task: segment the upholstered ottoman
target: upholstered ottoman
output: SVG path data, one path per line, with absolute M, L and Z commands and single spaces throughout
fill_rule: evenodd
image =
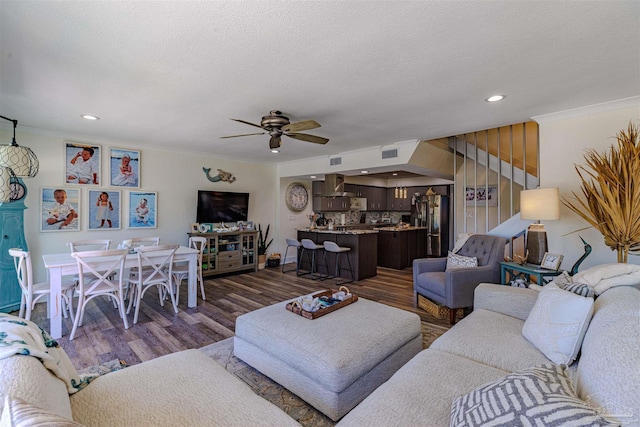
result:
M 418 315 L 361 298 L 356 302 L 311 321 L 285 309 L 286 301 L 248 313 L 237 318 L 233 354 L 297 395 L 334 420 L 340 419 L 422 349 L 421 321 Z

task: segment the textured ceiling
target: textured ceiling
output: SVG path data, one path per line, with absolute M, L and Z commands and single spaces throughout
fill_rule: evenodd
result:
M 190 2 L 12 1 L 0 0 L 0 114 L 19 120 L 21 125 L 122 142 L 186 150 L 224 157 L 273 162 L 328 155 L 405 140 L 434 138 L 524 121 L 534 116 L 640 95 L 640 1 L 206 1 Z M 294 122 L 313 118 L 323 126 L 307 132 L 331 139 L 325 147 L 283 137 L 282 152 L 274 156 L 268 149 L 268 136 L 251 136 L 221 140 L 221 136 L 256 132 L 255 128 L 228 119 L 237 118 L 256 123 L 272 109 L 279 109 Z M 507 94 L 506 100 L 492 105 L 482 100 L 495 93 Z M 81 114 L 95 114 L 102 119 L 92 123 L 80 118 Z

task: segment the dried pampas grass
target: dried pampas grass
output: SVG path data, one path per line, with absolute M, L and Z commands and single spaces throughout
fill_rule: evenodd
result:
M 599 153 L 591 149 L 585 153 L 586 166 L 574 166 L 582 182 L 581 188 L 584 199 L 574 192 L 575 202 L 563 198 L 562 203 L 602 233 L 606 245 L 617 252 L 618 262 L 627 262 L 629 253 L 636 255 L 640 254 L 640 135 L 638 126 L 630 122 L 627 131 L 622 130 L 616 135 L 617 145 L 612 145 L 608 152 Z

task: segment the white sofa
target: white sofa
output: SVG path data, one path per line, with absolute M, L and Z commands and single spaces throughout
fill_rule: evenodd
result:
M 275 406 L 253 393 L 250 388 L 198 350 L 187 350 L 148 361 L 97 378 L 85 388 L 69 396 L 65 384 L 52 374 L 34 357 L 14 356 L 0 360 L 0 405 L 6 395 L 18 397 L 38 407 L 88 426 L 157 426 L 166 425 L 283 426 L 299 424 Z M 499 285 L 481 284 L 475 291 L 474 311 L 433 343 L 430 348 L 419 353 L 343 418 L 337 426 L 446 426 L 450 424 L 452 401 L 485 383 L 499 379 L 510 373 L 550 361 L 522 336 L 522 327 L 538 297 L 536 291 Z M 571 366 L 572 379 L 579 397 L 625 425 L 640 426 L 640 289 L 622 285 L 608 290 L 596 299 L 594 313 L 583 341 L 579 360 Z
M 482 385 L 499 379 L 510 373 L 551 362 L 522 335 L 523 325 L 538 297 L 535 290 L 488 284 L 482 284 L 476 288 L 473 312 L 417 355 L 341 420 L 338 426 L 449 426 L 453 400 Z M 572 383 L 580 398 L 614 419 L 614 425 L 640 425 L 640 290 L 630 286 L 620 286 L 608 290 L 595 300 L 594 313 L 583 340 L 579 359 L 568 368 Z
M 300 426 L 297 422 L 275 406 L 257 395 L 245 384 L 227 371 L 220 365 L 198 350 L 187 350 L 158 358 L 98 377 L 82 390 L 70 395 L 64 383 L 43 366 L 34 356 L 13 356 L 0 360 L 0 405 L 4 405 L 6 395 L 16 397 L 37 407 L 40 411 L 28 415 L 33 419 L 17 425 L 55 425 L 51 419 L 60 416 L 87 426 L 255 426 Z

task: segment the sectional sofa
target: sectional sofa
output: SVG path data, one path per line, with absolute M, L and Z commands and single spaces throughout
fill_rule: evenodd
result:
M 473 425 L 473 417 L 491 416 L 472 411 L 482 407 L 482 396 L 496 384 L 509 385 L 507 379 L 517 372 L 516 380 L 544 382 L 542 387 L 558 393 L 568 388 L 577 395 L 572 402 L 587 402 L 599 411 L 572 412 L 572 416 L 591 416 L 592 425 L 640 425 L 640 290 L 631 286 L 622 286 L 609 289 L 597 298 L 590 309 L 594 316 L 586 323 L 578 361 L 566 368 L 550 364 L 550 359 L 523 336 L 523 327 L 531 313 L 542 314 L 536 304 L 541 294 L 533 290 L 481 283 L 476 290 L 473 312 L 412 359 L 343 418 L 337 426 L 450 426 L 454 401 L 455 425 Z M 0 396 L 3 402 L 21 410 L 21 401 L 33 406 L 24 414 L 36 417 L 57 416 L 89 426 L 261 425 L 276 426 L 300 425 L 276 407 L 257 396 L 243 383 L 198 350 L 187 350 L 162 357 L 99 377 L 83 389 L 69 396 L 66 386 L 34 357 L 13 356 L 0 359 Z M 22 400 L 9 402 L 7 395 Z M 492 387 L 478 388 L 492 382 Z M 547 417 L 545 425 L 553 425 Z M 598 413 L 606 416 L 604 422 Z

